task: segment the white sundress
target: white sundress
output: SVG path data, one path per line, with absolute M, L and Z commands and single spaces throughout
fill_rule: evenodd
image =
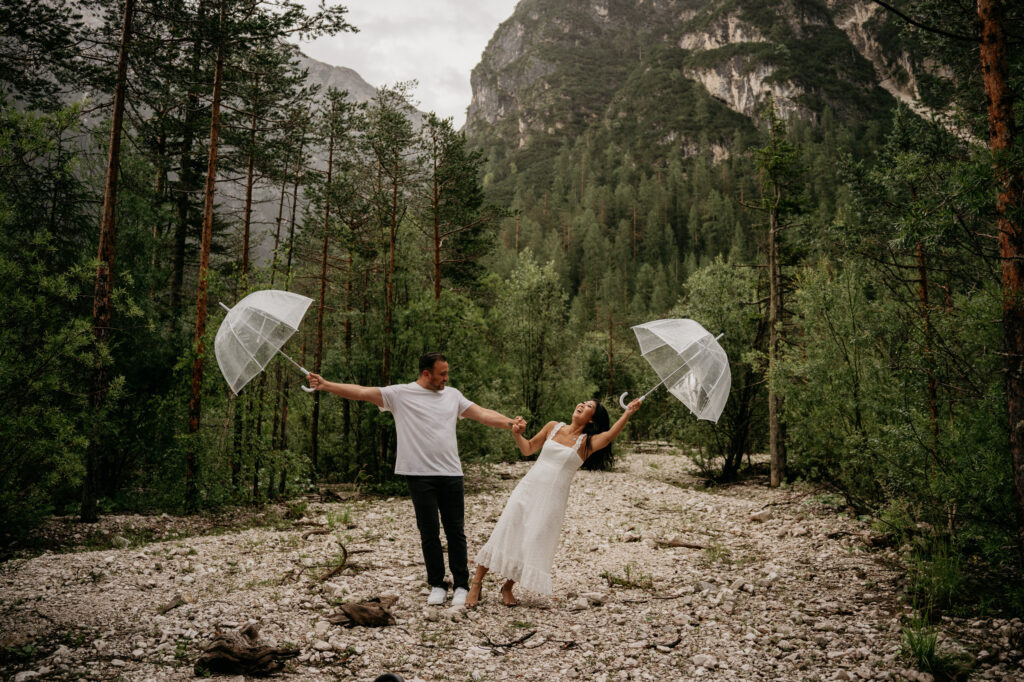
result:
M 551 594 L 551 569 L 560 538 L 571 481 L 583 462 L 577 451 L 585 436 L 580 436 L 572 447 L 554 441 L 553 437 L 564 424 L 558 423 L 542 447 L 537 461 L 515 487 L 488 541 L 476 556 L 476 563 L 519 583 L 523 588 L 542 594 Z

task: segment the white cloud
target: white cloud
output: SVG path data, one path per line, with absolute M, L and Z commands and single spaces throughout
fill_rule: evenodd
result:
M 455 128 L 461 127 L 465 120 L 465 111 L 471 99 L 470 72 L 479 62 L 484 49 L 500 23 L 510 17 L 518 0 L 351 0 L 343 3 L 348 9 L 347 20 L 359 29 L 358 33 L 346 33 L 302 43 L 300 48 L 313 58 L 326 63 L 353 69 L 372 85 L 377 87 L 412 80 L 419 81 L 414 93 L 419 109 L 436 112 L 441 117 L 452 117 Z M 304 0 L 312 8 L 316 0 Z

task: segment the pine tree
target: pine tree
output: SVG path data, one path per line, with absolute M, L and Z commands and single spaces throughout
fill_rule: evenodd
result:
M 761 173 L 761 201 L 759 208 L 767 215 L 768 227 L 766 253 L 769 296 L 767 325 L 768 329 L 768 372 L 770 377 L 777 368 L 785 321 L 784 294 L 787 284 L 783 273 L 782 250 L 783 231 L 791 224 L 793 218 L 800 210 L 798 194 L 801 180 L 801 170 L 798 163 L 799 151 L 786 138 L 786 130 L 774 107 L 774 102 L 769 100 L 765 112 L 768 140 L 766 145 L 756 150 L 757 166 Z M 769 442 L 771 462 L 771 486 L 776 487 L 786 479 L 786 446 L 782 396 L 776 387 L 769 383 Z
M 129 45 L 135 8 L 135 0 L 125 0 L 122 31 L 119 48 L 105 186 L 98 252 L 98 263 L 94 289 L 93 316 L 93 334 L 99 349 L 109 345 L 111 334 L 112 300 L 114 280 L 114 248 L 116 229 L 116 208 L 120 163 L 120 151 L 125 103 Z M 88 451 L 80 515 L 83 522 L 97 521 L 97 486 L 99 451 L 107 445 L 97 433 Z M 97 416 L 104 413 L 108 384 L 106 363 L 101 350 L 97 350 L 92 389 L 92 404 Z M 97 430 L 102 419 L 96 418 Z

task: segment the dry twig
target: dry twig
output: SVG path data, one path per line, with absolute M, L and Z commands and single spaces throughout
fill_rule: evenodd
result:
M 493 648 L 510 648 L 521 644 L 536 634 L 536 630 L 531 630 L 518 639 L 505 643 L 495 643 L 484 633 L 480 633 L 484 636 L 485 642 L 480 646 L 487 646 Z

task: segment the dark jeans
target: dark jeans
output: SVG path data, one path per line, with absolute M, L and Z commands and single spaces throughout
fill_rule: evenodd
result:
M 427 574 L 427 582 L 432 587 L 445 587 L 444 559 L 440 537 L 439 516 L 443 525 L 448 546 L 449 564 L 455 587 L 469 588 L 469 571 L 467 563 L 467 547 L 464 529 L 464 495 L 463 478 L 454 476 L 406 476 L 407 481 L 415 512 Z

